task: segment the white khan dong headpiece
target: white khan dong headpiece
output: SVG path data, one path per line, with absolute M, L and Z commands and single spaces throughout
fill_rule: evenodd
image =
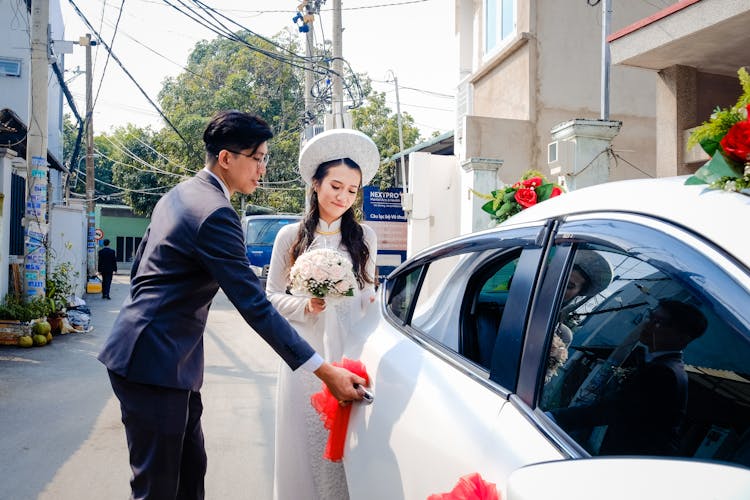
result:
M 312 179 L 318 167 L 325 162 L 346 158 L 353 160 L 360 168 L 362 176 L 362 186 L 366 185 L 370 182 L 377 172 L 380 161 L 379 151 L 372 139 L 363 133 L 352 129 L 333 129 L 318 134 L 308 141 L 300 152 L 299 161 L 299 170 L 302 178 L 306 184 L 312 185 Z

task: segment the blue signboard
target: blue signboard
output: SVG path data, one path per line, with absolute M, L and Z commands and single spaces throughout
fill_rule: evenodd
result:
M 376 187 L 366 186 L 363 191 L 363 208 L 364 222 L 376 232 L 378 239 L 378 253 L 376 261 L 379 281 L 381 281 L 406 258 L 407 219 L 401 205 L 402 190 L 398 188 L 390 188 L 383 190 Z

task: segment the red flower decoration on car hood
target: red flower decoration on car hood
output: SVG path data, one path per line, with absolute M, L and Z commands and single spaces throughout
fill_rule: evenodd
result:
M 514 196 L 516 201 L 525 208 L 535 205 L 537 202 L 537 196 L 536 192 L 532 189 L 528 188 L 521 188 L 516 192 Z
M 723 151 L 734 160 L 744 162 L 750 160 L 750 104 L 746 108 L 748 111 L 748 119 L 735 123 L 729 130 L 720 142 Z

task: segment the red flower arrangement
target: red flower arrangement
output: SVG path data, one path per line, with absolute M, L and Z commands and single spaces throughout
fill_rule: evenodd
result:
M 738 75 L 743 92 L 735 105 L 727 109 L 717 108 L 709 120 L 694 130 L 688 141 L 688 148 L 698 143 L 711 158 L 707 163 L 697 170 L 695 174 L 687 179 L 686 184 L 709 184 L 711 188 L 746 192 L 750 187 L 750 74 L 743 68 L 739 68 Z
M 524 209 L 563 193 L 563 189 L 559 185 L 549 182 L 539 171 L 528 171 L 520 180 L 512 185 L 493 191 L 488 195 L 473 191 L 477 196 L 490 200 L 481 207 L 483 211 L 487 212 L 493 220 L 500 223 Z

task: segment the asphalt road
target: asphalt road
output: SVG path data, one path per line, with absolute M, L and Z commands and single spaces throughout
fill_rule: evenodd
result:
M 95 358 L 127 293 L 128 278 L 123 270 L 113 278 L 112 300 L 106 301 L 93 294 L 84 297 L 91 310 L 93 331 L 56 336 L 51 345 L 26 349 L 0 345 L 0 499 L 14 500 L 37 499 L 63 500 L 128 498 L 130 471 L 127 459 L 127 448 L 117 401 L 112 394 L 105 368 Z M 206 498 L 270 500 L 273 468 L 274 406 L 278 357 L 244 322 L 221 292 L 212 306 L 205 338 L 206 368 L 202 395 L 204 403 L 203 425 L 208 457 Z

